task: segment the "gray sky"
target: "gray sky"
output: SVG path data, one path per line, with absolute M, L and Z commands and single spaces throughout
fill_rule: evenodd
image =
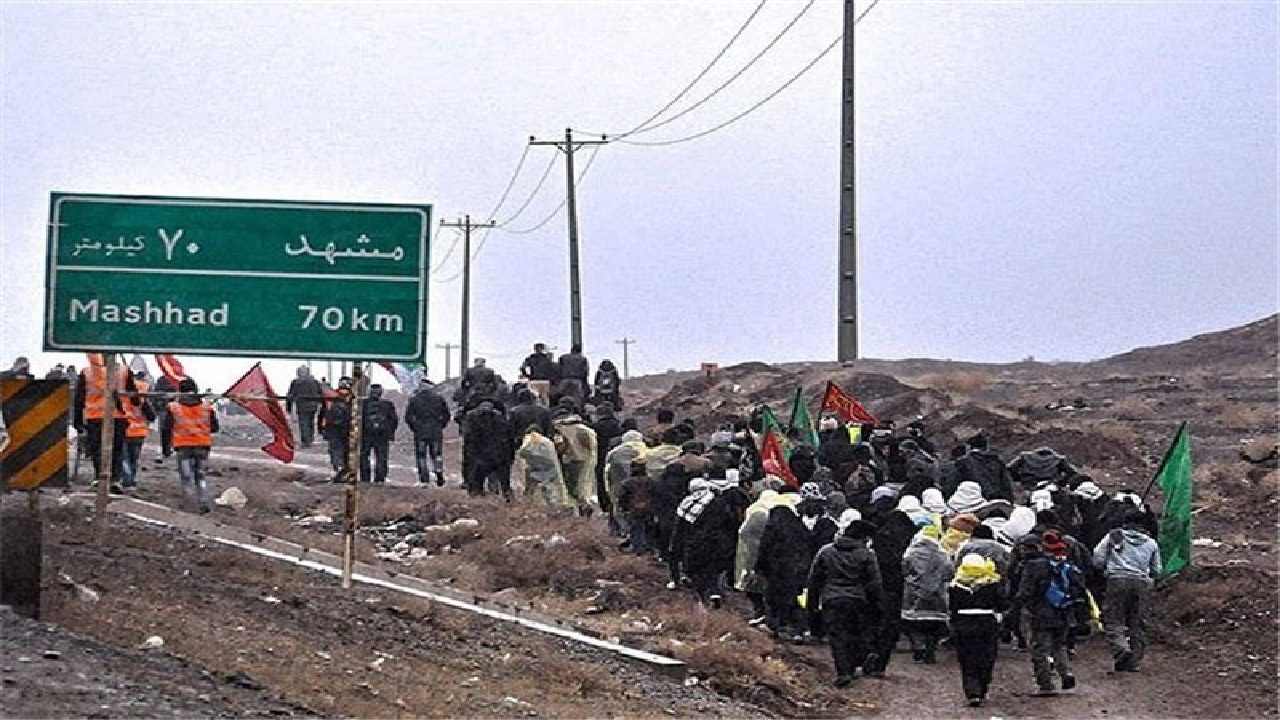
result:
M 864 356 L 990 360 L 1087 359 L 1250 321 L 1277 309 L 1277 2 L 922 2 L 883 0 L 858 28 L 861 325 Z M 434 204 L 441 219 L 492 209 L 531 134 L 551 138 L 568 126 L 602 133 L 628 129 L 662 106 L 706 65 L 756 5 L 752 2 L 560 2 L 352 4 L 0 3 L 0 355 L 31 354 L 37 367 L 82 357 L 40 354 L 45 229 L 50 191 Z M 833 359 L 840 67 L 838 48 L 780 96 L 736 124 L 698 140 L 666 147 L 606 146 L 580 189 L 586 350 L 593 360 L 620 355 L 614 339 L 633 336 L 632 372 L 694 367 L 702 361 Z M 567 250 L 563 214 L 531 234 L 493 233 L 475 260 L 472 348 L 509 377 L 533 341 L 568 346 Z M 800 69 L 840 33 L 841 2 L 820 0 L 758 64 L 704 106 L 637 139 L 679 138 L 708 128 L 752 105 Z M 707 94 L 760 50 L 803 6 L 771 0 L 729 53 L 675 110 Z M 431 284 L 431 344 L 457 340 L 460 281 Z M 564 169 L 558 164 L 515 228 L 527 228 L 547 216 L 563 197 Z M 534 147 L 499 219 L 520 206 L 555 150 Z M 188 358 L 187 369 L 214 386 L 231 381 L 249 362 Z M 456 251 L 434 279 L 449 280 L 460 265 Z M 453 241 L 447 230 L 434 242 L 435 265 Z M 443 353 L 432 350 L 432 375 L 443 376 Z M 270 365 L 279 383 L 289 378 L 288 362 Z

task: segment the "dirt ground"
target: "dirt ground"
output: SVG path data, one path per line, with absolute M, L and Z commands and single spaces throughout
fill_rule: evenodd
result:
M 1276 470 L 1240 458 L 1241 447 L 1277 437 L 1274 349 L 1250 354 L 1229 343 L 1253 343 L 1274 335 L 1274 319 L 1260 330 L 1189 341 L 1164 355 L 1151 348 L 1097 364 L 989 366 L 921 361 L 867 364 L 851 370 L 814 365 L 729 367 L 719 385 L 683 373 L 637 381 L 628 405 L 645 413 L 665 404 L 693 417 L 727 415 L 760 398 L 783 408 L 797 384 L 812 390 L 834 376 L 865 395 L 873 412 L 920 412 L 939 445 L 985 428 L 1003 454 L 1045 442 L 1066 453 L 1110 491 L 1144 486 L 1180 419 L 1190 419 L 1196 463 L 1195 564 L 1157 590 L 1154 642 L 1141 674 L 1114 674 L 1101 637 L 1083 642 L 1076 661 L 1080 687 L 1056 698 L 1034 698 L 1028 655 L 1004 645 L 989 704 L 976 710 L 963 707 L 957 665 L 947 652 L 938 666 L 918 666 L 899 653 L 884 680 L 865 679 L 843 692 L 830 687 L 831 664 L 825 647 L 778 644 L 745 623 L 747 608 L 736 596 L 723 611 L 702 611 L 688 592 L 664 590 L 665 568 L 620 552 L 602 520 L 552 515 L 530 503 L 467 498 L 452 471 L 446 488 L 416 485 L 407 437 L 393 445 L 391 483 L 361 489 L 359 557 L 454 590 L 561 619 L 588 632 L 686 661 L 691 679 L 668 678 L 607 654 L 380 588 L 344 592 L 326 575 L 269 560 L 179 531 L 112 517 L 105 537 L 95 534 L 83 501 L 46 492 L 45 618 L 59 629 L 26 623 L 0 641 L 0 716 L 298 714 L 391 717 L 781 716 L 786 717 L 1274 717 L 1277 713 Z M 339 551 L 344 489 L 330 482 L 323 448 L 303 449 L 292 466 L 281 465 L 256 449 L 267 439 L 250 418 L 231 417 L 210 464 L 212 491 L 237 487 L 249 498 L 245 508 L 215 507 L 213 520 L 332 552 Z M 178 507 L 174 465 L 147 448 L 138 498 Z M 67 636 L 62 662 L 41 659 L 48 638 Z M 151 634 L 166 640 L 160 650 L 135 649 Z M 457 469 L 458 439 L 449 437 L 446 458 Z M 1213 350 L 1231 372 L 1215 375 Z

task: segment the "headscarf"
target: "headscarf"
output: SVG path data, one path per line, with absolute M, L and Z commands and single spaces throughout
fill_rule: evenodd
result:
M 689 492 L 679 505 L 677 511 L 677 517 L 690 523 L 695 523 L 701 514 L 716 496 L 715 488 L 711 482 L 702 478 L 695 478 L 689 482 Z
M 1074 495 L 1092 501 L 1102 498 L 1104 495 L 1103 491 L 1092 481 L 1084 481 L 1079 484 L 1073 492 Z
M 920 511 L 922 507 L 919 499 L 911 494 L 899 497 L 897 505 L 895 509 L 903 512 L 909 515 Z
M 980 522 L 977 516 L 971 513 L 962 513 L 952 518 L 949 523 L 950 527 L 967 534 L 971 534 L 973 530 Z
M 1020 506 L 1014 508 L 1008 519 L 1000 529 L 1001 533 L 1010 541 L 1015 542 L 1025 536 L 1036 525 L 1035 512 L 1028 507 Z
M 1032 508 L 1037 511 L 1047 510 L 1053 508 L 1054 504 L 1051 491 L 1047 488 L 1043 488 L 1032 491 L 1029 498 L 1029 503 Z
M 979 507 L 985 503 L 985 499 L 982 494 L 982 489 L 980 484 L 974 481 L 964 481 L 959 484 L 956 490 L 949 499 L 947 504 L 952 511 L 959 513 L 969 512 Z
M 973 588 L 983 585 L 999 582 L 1001 577 L 997 571 L 993 561 L 975 553 L 969 553 L 964 556 L 956 570 L 953 584 Z
M 1066 543 L 1058 532 L 1053 530 L 1048 530 L 1043 533 L 1042 538 L 1042 547 L 1045 553 L 1054 557 L 1065 557 L 1068 552 L 1068 547 Z
M 800 494 L 801 500 L 809 500 L 825 502 L 826 497 L 817 483 L 807 482 L 800 486 Z
M 620 443 L 624 444 L 629 443 L 644 443 L 644 437 L 642 433 L 637 430 L 628 430 L 621 435 Z
M 861 520 L 861 514 L 857 509 L 849 508 L 844 510 L 836 521 L 837 527 L 841 533 L 855 521 Z
M 872 489 L 870 496 L 870 502 L 875 503 L 887 499 L 893 499 L 898 497 L 897 491 L 893 488 L 886 485 L 882 485 Z
M 941 533 L 936 525 L 931 523 L 921 528 L 916 537 L 926 539 L 936 543 L 939 541 Z
M 920 503 L 923 508 L 931 512 L 940 514 L 946 513 L 948 509 L 940 490 L 936 488 L 931 487 L 924 490 L 920 499 Z

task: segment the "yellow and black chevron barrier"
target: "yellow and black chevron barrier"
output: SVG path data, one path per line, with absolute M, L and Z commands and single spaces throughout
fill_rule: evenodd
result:
M 64 486 L 68 484 L 68 446 L 67 435 L 71 402 L 69 382 L 61 380 L 6 380 L 0 380 L 0 409 L 10 440 L 0 455 L 0 485 L 11 490 L 30 490 L 43 485 Z

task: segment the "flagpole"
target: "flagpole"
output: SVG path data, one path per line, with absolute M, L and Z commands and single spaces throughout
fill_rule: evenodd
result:
M 1145 504 L 1146 498 L 1168 462 L 1189 422 L 1185 420 L 1181 422 L 1173 440 L 1167 449 L 1161 462 L 1146 488 L 1140 497 L 1140 504 Z
M 354 362 L 352 370 L 352 407 L 347 458 L 347 483 L 346 487 L 341 588 L 351 589 L 355 551 L 355 535 L 357 527 L 357 495 L 359 478 L 357 468 L 362 437 L 362 424 L 363 402 L 367 385 L 363 370 L 363 362 Z

